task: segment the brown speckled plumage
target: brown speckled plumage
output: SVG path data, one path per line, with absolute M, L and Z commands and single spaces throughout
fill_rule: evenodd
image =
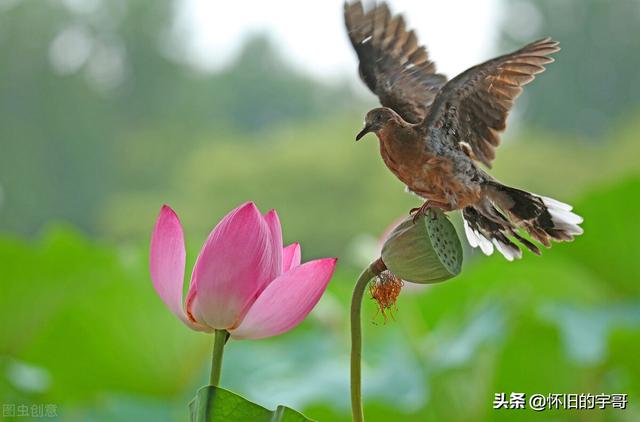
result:
M 517 229 L 524 229 L 532 237 L 548 247 L 551 240 L 571 240 L 583 230 L 577 225 L 583 220 L 571 212 L 571 207 L 554 200 L 502 185 L 479 167 L 478 162 L 490 168 L 499 142 L 499 133 L 506 128 L 506 119 L 515 99 L 526 85 L 553 60 L 549 55 L 559 51 L 558 43 L 548 38 L 536 41 L 512 53 L 498 57 L 471 68 L 450 80 L 438 73 L 425 48 L 419 45 L 415 33 L 407 29 L 402 15 L 392 15 L 384 2 L 366 10 L 360 1 L 345 4 L 345 22 L 350 40 L 359 58 L 359 71 L 361 78 L 373 93 L 377 95 L 383 107 L 371 110 L 366 116 L 364 129 L 358 134 L 357 139 L 372 131 L 379 137 L 381 155 L 388 168 L 414 193 L 426 200 L 419 213 L 433 206 L 449 211 L 462 209 L 471 246 L 480 246 L 484 252 L 493 252 L 493 245 L 509 259 L 521 256 L 521 251 L 510 239 L 514 238 L 538 254 L 538 248 L 519 234 Z

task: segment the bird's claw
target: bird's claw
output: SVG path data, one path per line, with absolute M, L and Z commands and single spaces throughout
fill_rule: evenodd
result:
M 420 207 L 412 208 L 409 213 L 411 216 L 413 213 L 413 223 L 415 224 L 422 214 L 426 216 L 427 212 L 431 214 L 432 221 L 433 220 L 437 219 L 437 214 L 433 208 L 433 204 L 429 203 L 430 202 L 426 202 Z

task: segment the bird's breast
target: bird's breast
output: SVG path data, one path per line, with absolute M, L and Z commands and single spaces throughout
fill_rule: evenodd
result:
M 394 130 L 388 129 L 380 132 L 380 141 L 381 153 L 385 162 L 393 172 L 392 165 L 397 171 L 409 173 L 414 173 L 424 165 L 432 156 L 426 148 L 422 139 L 417 137 L 413 133 L 407 134 L 403 131 L 398 129 Z
M 403 141 L 398 139 L 388 132 L 383 131 L 379 134 L 380 144 L 380 152 L 383 160 L 388 168 L 404 183 L 409 185 L 417 170 L 421 161 L 428 157 L 424 156 L 425 152 L 418 149 L 415 142 L 411 142 Z
M 408 141 L 395 138 L 389 134 L 381 133 L 379 137 L 381 155 L 386 165 L 411 191 L 429 200 L 452 204 L 452 208 L 458 208 L 459 204 L 474 202 L 478 195 L 477 186 L 472 186 L 466 183 L 456 171 L 454 160 L 450 157 L 435 154 L 425 147 L 425 142 Z

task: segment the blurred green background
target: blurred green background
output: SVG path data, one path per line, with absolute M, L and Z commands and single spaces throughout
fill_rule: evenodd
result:
M 379 234 L 417 202 L 384 167 L 373 138 L 357 145 L 352 141 L 366 110 L 376 102 L 351 75 L 322 81 L 292 66 L 266 32 L 247 37 L 239 54 L 226 67 L 206 73 L 174 57 L 181 43 L 161 43 L 176 14 L 176 1 L 66 1 L 4 0 L 0 2 L 0 403 L 4 404 L 55 404 L 60 421 L 186 421 L 186 403 L 207 379 L 212 337 L 187 330 L 163 305 L 152 289 L 147 267 L 149 236 L 161 204 L 168 203 L 178 212 L 186 229 L 189 264 L 193 262 L 207 233 L 226 212 L 245 200 L 255 200 L 263 211 L 276 207 L 283 222 L 285 242 L 301 241 L 304 260 L 322 256 L 340 256 L 339 268 L 323 300 L 301 327 L 276 339 L 228 343 L 221 384 L 267 407 L 287 404 L 320 421 L 348 421 L 348 301 L 357 273 L 375 255 Z M 640 2 L 634 0 L 494 1 L 501 14 L 494 52 L 502 52 L 540 36 L 553 35 L 564 48 L 548 71 L 531 85 L 519 101 L 492 173 L 507 183 L 572 203 L 584 219 L 585 236 L 514 263 L 466 249 L 463 275 L 447 283 L 423 288 L 407 286 L 400 297 L 395 321 L 382 322 L 370 300 L 365 306 L 364 379 L 366 420 L 502 421 L 525 420 L 640 421 L 640 218 L 640 72 Z M 493 396 L 497 393 L 628 393 L 627 410 L 553 411 L 492 410 Z M 275 5 L 273 13 L 288 13 Z

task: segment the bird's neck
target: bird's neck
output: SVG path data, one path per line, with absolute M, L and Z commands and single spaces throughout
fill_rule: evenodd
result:
M 403 121 L 390 120 L 378 133 L 378 137 L 382 143 L 389 144 L 401 143 L 404 144 L 413 142 L 415 139 L 415 130 L 414 125 Z

